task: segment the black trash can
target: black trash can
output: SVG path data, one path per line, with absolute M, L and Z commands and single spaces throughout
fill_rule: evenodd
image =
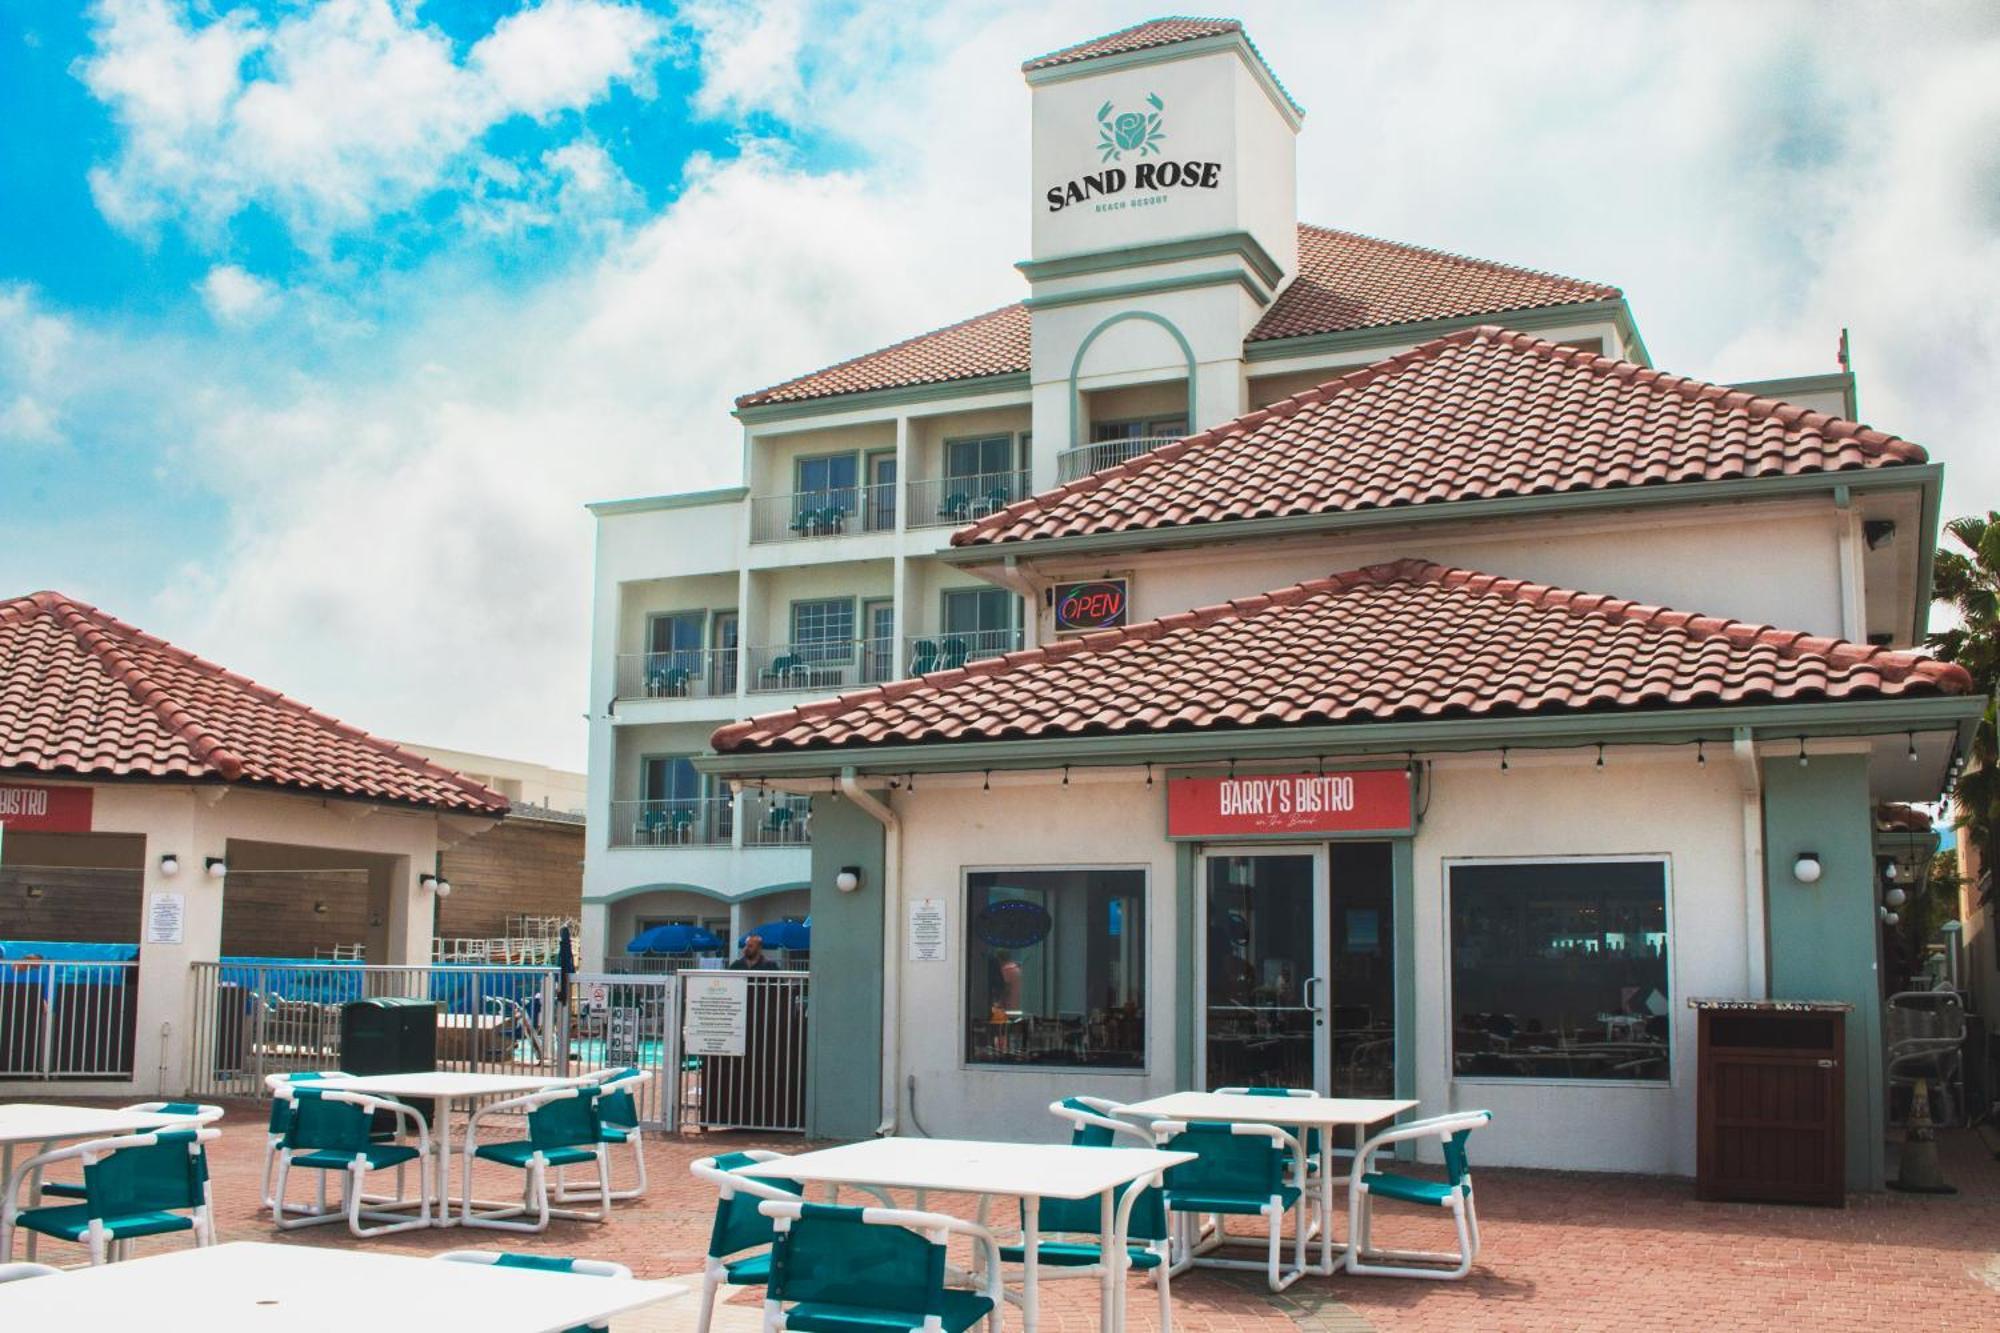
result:
M 351 1001 L 342 1006 L 340 1069 L 352 1075 L 370 1075 L 433 1072 L 437 1067 L 437 1001 L 422 998 L 382 996 Z M 427 1099 L 402 1099 L 430 1120 L 434 1107 Z

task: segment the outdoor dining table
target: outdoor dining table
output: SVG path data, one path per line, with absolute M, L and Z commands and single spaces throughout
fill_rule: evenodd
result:
M 454 1110 L 471 1111 L 477 1102 L 497 1097 L 520 1096 L 569 1083 L 572 1079 L 548 1074 L 494 1074 L 441 1071 L 433 1072 L 351 1076 L 327 1087 L 397 1100 L 432 1099 L 436 1108 L 430 1124 L 431 1144 L 436 1160 L 434 1177 L 437 1206 L 434 1225 L 447 1228 L 460 1225 L 451 1212 L 451 1121 Z M 475 1206 L 501 1207 L 505 1204 L 475 1200 Z
M 107 1137 L 136 1133 L 187 1121 L 188 1117 L 160 1113 L 42 1103 L 0 1103 L 0 1190 L 11 1180 L 16 1145 L 32 1145 L 31 1152 L 44 1152 L 59 1142 Z
M 1038 1324 L 1039 1206 L 1041 1198 L 1077 1200 L 1100 1197 L 1104 1254 L 1121 1254 L 1126 1239 L 1115 1227 L 1119 1190 L 1135 1182 L 1156 1179 L 1166 1168 L 1194 1159 L 1191 1153 L 1164 1150 L 885 1137 L 770 1160 L 738 1168 L 741 1174 L 837 1187 L 841 1185 L 973 1194 L 987 1198 L 1013 1196 L 1021 1199 L 1023 1230 L 1022 1320 L 1025 1333 L 1033 1333 Z M 1100 1326 L 1108 1332 L 1122 1327 L 1124 1276 L 1108 1263 L 1100 1282 Z
M 494 1333 L 548 1333 L 590 1323 L 685 1293 L 679 1284 L 486 1265 L 459 1264 L 361 1249 L 261 1243 L 230 1243 L 167 1253 L 0 1285 L 0 1328 L 142 1329 L 152 1333 L 349 1333 L 357 1329 L 478 1329 Z
M 1303 1147 L 1307 1129 L 1322 1130 L 1319 1261 L 1306 1270 L 1320 1277 L 1334 1274 L 1336 1255 L 1344 1253 L 1346 1245 L 1333 1242 L 1332 1231 L 1334 1177 L 1330 1169 L 1335 1131 L 1351 1126 L 1357 1153 L 1371 1126 L 1393 1119 L 1419 1106 L 1416 1100 L 1278 1096 L 1211 1092 L 1181 1091 L 1120 1107 L 1120 1115 L 1138 1119 L 1271 1124 L 1297 1131 Z

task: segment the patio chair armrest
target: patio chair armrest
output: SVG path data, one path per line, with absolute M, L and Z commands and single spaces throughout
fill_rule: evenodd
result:
M 467 1117 L 466 1126 L 468 1134 L 479 1121 L 497 1113 L 514 1111 L 529 1112 L 551 1102 L 578 1097 L 589 1085 L 583 1081 L 572 1080 L 536 1092 L 492 1102 L 477 1108 Z
M 1356 1153 L 1351 1173 L 1356 1178 L 1370 1170 L 1370 1160 L 1380 1148 L 1399 1142 L 1432 1138 L 1443 1140 L 1458 1132 L 1482 1127 L 1492 1119 L 1491 1111 L 1480 1110 L 1445 1114 L 1397 1125 L 1367 1139 Z

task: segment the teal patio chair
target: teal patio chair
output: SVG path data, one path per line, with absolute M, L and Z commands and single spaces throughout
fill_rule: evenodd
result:
M 955 491 L 945 496 L 940 503 L 937 513 L 938 518 L 956 522 L 965 522 L 970 516 L 971 501 L 968 494 Z
M 766 1200 L 788 1201 L 799 1198 L 804 1190 L 796 1181 L 736 1175 L 738 1168 L 782 1157 L 776 1152 L 753 1150 L 702 1158 L 691 1164 L 691 1173 L 717 1188 L 717 1205 L 704 1262 L 701 1301 L 697 1314 L 696 1333 L 709 1333 L 718 1290 L 722 1286 L 766 1286 L 769 1281 L 775 1228 L 771 1220 L 759 1211 L 759 1205 Z
M 608 1261 L 536 1254 L 507 1253 L 482 1250 L 451 1250 L 433 1256 L 439 1261 L 590 1276 L 630 1279 L 634 1274 L 624 1265 Z M 573 1327 L 564 1333 L 587 1333 L 610 1328 L 608 1320 Z
M 5 1198 L 0 1203 L 0 1262 L 11 1261 L 14 1231 L 25 1230 L 33 1238 L 44 1235 L 88 1246 L 92 1266 L 122 1257 L 131 1238 L 190 1231 L 198 1247 L 214 1242 L 211 1197 L 203 1145 L 220 1137 L 216 1129 L 187 1127 L 166 1129 L 99 1140 L 35 1155 L 19 1165 L 5 1184 Z M 81 1162 L 85 1189 L 80 1201 L 19 1208 L 22 1180 L 53 1164 Z
M 1038 1206 L 1036 1259 L 1040 1279 L 1101 1278 L 1107 1270 L 1100 1198 L 1081 1199 L 1042 1198 Z M 1156 1288 L 1160 1333 L 1170 1333 L 1172 1323 L 1169 1281 L 1173 1267 L 1169 1223 L 1158 1176 L 1150 1182 L 1140 1181 L 1124 1190 L 1117 1203 L 1116 1224 L 1128 1240 L 1123 1262 L 1117 1264 L 1120 1283 L 1131 1269 L 1150 1274 Z M 1025 1233 L 1020 1243 L 1000 1243 L 999 1251 L 1002 1263 L 1019 1266 L 1026 1261 Z
M 572 1084 L 491 1103 L 475 1111 L 466 1121 L 463 1151 L 462 1192 L 459 1217 L 460 1225 L 524 1232 L 545 1232 L 551 1217 L 600 1222 L 608 1220 L 612 1198 L 608 1156 L 598 1104 L 599 1087 Z M 524 1172 L 522 1203 L 475 1213 L 472 1189 L 475 1161 L 489 1161 Z M 593 1164 L 597 1174 L 597 1190 L 588 1196 L 599 1205 L 592 1211 L 554 1207 L 551 1168 Z M 524 1113 L 527 1123 L 527 1137 L 479 1145 L 480 1125 L 496 1116 L 511 1116 Z
M 1270 1291 L 1281 1291 L 1297 1280 L 1304 1271 L 1307 1229 L 1301 1203 L 1306 1197 L 1302 1158 L 1296 1138 L 1274 1125 L 1157 1121 L 1152 1126 L 1158 1146 L 1196 1154 L 1195 1159 L 1168 1169 L 1164 1201 L 1171 1212 L 1190 1219 L 1194 1227 L 1178 1267 L 1199 1262 L 1205 1266 L 1264 1270 Z M 1262 1261 L 1225 1257 L 1220 1252 L 1228 1242 L 1221 1220 L 1224 1216 L 1262 1216 L 1266 1225 L 1266 1254 Z M 1295 1253 L 1290 1268 L 1283 1266 L 1283 1223 L 1288 1214 L 1294 1218 Z M 1213 1234 L 1200 1230 L 1203 1217 L 1214 1218 Z
M 992 1333 L 1000 1333 L 1000 1312 L 1004 1300 L 998 1243 L 985 1227 L 939 1214 L 907 1210 L 768 1200 L 758 1206 L 776 1230 L 765 1308 L 766 1330 L 798 1329 L 810 1333 L 888 1333 L 922 1329 L 929 1333 L 960 1333 L 985 1319 Z M 947 1248 L 953 1235 L 970 1238 L 975 1248 L 975 1266 L 984 1276 L 983 1292 L 947 1288 Z
M 1152 1135 L 1137 1125 L 1117 1118 L 1118 1105 L 1107 1099 L 1075 1095 L 1050 1104 L 1049 1112 L 1071 1125 L 1070 1145 L 1096 1147 L 1127 1146 L 1150 1148 L 1155 1145 Z M 1120 1144 L 1119 1139 L 1129 1140 L 1128 1144 Z
M 655 666 L 649 681 L 650 693 L 656 697 L 683 697 L 687 695 L 692 677 L 688 668 L 679 665 Z
M 187 1102 L 164 1102 L 156 1101 L 128 1105 L 122 1110 L 180 1116 L 197 1127 L 204 1127 L 224 1117 L 223 1109 L 216 1106 Z M 30 1180 L 30 1192 L 45 1198 L 81 1199 L 86 1197 L 86 1187 L 82 1180 L 38 1181 Z M 205 1150 L 202 1155 L 202 1169 L 205 1177 L 207 1166 Z
M 260 1205 L 265 1208 L 273 1207 L 272 1187 L 276 1160 L 292 1118 L 294 1103 L 277 1095 L 277 1088 L 282 1085 L 328 1083 L 352 1077 L 342 1070 L 320 1070 L 266 1075 L 265 1087 L 271 1095 L 271 1105 L 267 1123 L 260 1181 Z M 324 1201 L 322 1197 L 318 1211 L 324 1211 Z
M 960 669 L 966 664 L 970 651 L 969 645 L 964 638 L 955 635 L 945 638 L 942 642 L 936 670 L 947 671 Z
M 636 1183 L 628 1188 L 611 1190 L 611 1200 L 621 1202 L 643 1197 L 647 1188 L 647 1175 L 637 1094 L 652 1076 L 636 1067 L 628 1066 L 597 1071 L 576 1081 L 597 1088 L 599 1094 L 596 1103 L 600 1124 L 600 1139 L 608 1150 L 627 1144 L 632 1150 Z M 594 1189 L 586 1185 L 571 1185 L 565 1178 L 566 1168 L 559 1166 L 556 1172 L 556 1198 L 558 1202 L 585 1202 L 596 1197 Z
M 917 639 L 912 646 L 912 656 L 909 674 L 914 677 L 928 674 L 937 669 L 939 654 L 937 644 L 929 639 Z
M 275 1094 L 292 1105 L 278 1154 L 271 1206 L 274 1226 L 287 1231 L 345 1220 L 352 1235 L 367 1238 L 432 1225 L 433 1164 L 427 1120 L 412 1107 L 395 1101 L 344 1090 L 335 1081 L 323 1084 L 281 1084 Z M 285 1203 L 288 1176 L 294 1167 L 319 1172 L 321 1203 L 315 1208 L 293 1208 Z M 370 1173 L 396 1169 L 399 1187 L 394 1198 L 366 1197 L 363 1182 Z M 400 1187 L 403 1168 L 413 1161 L 419 1165 L 418 1216 L 409 1218 Z M 416 1135 L 417 1144 L 384 1141 L 373 1129 L 377 1114 L 394 1118 L 392 1123 Z M 343 1205 L 338 1211 L 324 1206 L 324 1183 L 329 1172 L 344 1174 Z
M 802 656 L 793 652 L 776 656 L 760 675 L 764 681 L 773 682 L 779 687 L 803 687 L 811 674 Z
M 1491 1111 L 1480 1110 L 1433 1117 L 1396 1126 L 1367 1140 L 1358 1151 L 1349 1183 L 1349 1246 L 1345 1260 L 1348 1273 L 1455 1281 L 1467 1275 L 1476 1259 L 1480 1244 L 1466 1144 L 1470 1134 L 1490 1121 Z M 1452 1214 L 1460 1243 L 1458 1253 L 1377 1249 L 1371 1245 L 1373 1201 L 1378 1197 L 1425 1207 L 1446 1209 Z M 1438 1182 L 1406 1174 L 1371 1171 L 1373 1156 L 1386 1145 L 1432 1138 L 1439 1140 L 1447 1178 Z
M 1307 1127 L 1304 1141 L 1306 1179 L 1309 1184 L 1318 1183 L 1321 1170 L 1325 1164 L 1321 1131 L 1314 1127 Z M 1219 1093 L 1269 1097 L 1298 1098 L 1312 1098 L 1317 1095 L 1312 1089 L 1270 1086 L 1241 1086 L 1216 1089 Z M 1282 1113 L 1274 1113 L 1274 1118 L 1282 1120 Z

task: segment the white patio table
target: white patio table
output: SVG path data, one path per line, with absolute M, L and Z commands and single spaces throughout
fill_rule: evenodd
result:
M 0 1103 L 0 1190 L 11 1179 L 16 1145 L 33 1145 L 33 1152 L 43 1152 L 60 1142 L 131 1134 L 186 1121 L 187 1116 L 45 1103 Z
M 1022 1202 L 1024 1255 L 1021 1306 L 1024 1331 L 1034 1333 L 1038 1320 L 1039 1206 L 1041 1198 L 1101 1199 L 1101 1227 L 1107 1255 L 1121 1252 L 1125 1237 L 1115 1231 L 1116 1203 L 1122 1187 L 1157 1176 L 1167 1168 L 1192 1159 L 1192 1154 L 1174 1151 L 887 1137 L 762 1162 L 737 1169 L 741 1173 L 837 1187 L 842 1185 L 1018 1197 Z M 1108 1263 L 1100 1284 L 1100 1327 L 1110 1333 L 1122 1326 L 1124 1277 Z
M 574 1327 L 683 1294 L 680 1284 L 435 1261 L 358 1248 L 332 1248 L 291 1244 L 233 1243 L 190 1249 L 0 1285 L 0 1328 L 144 1329 L 149 1333 L 345 1333 L 358 1329 L 479 1329 L 502 1333 L 545 1333 Z
M 451 1212 L 451 1121 L 454 1110 L 469 1112 L 477 1102 L 491 1098 L 524 1095 L 573 1082 L 568 1078 L 538 1074 L 489 1074 L 440 1071 L 434 1072 L 353 1076 L 325 1086 L 339 1090 L 399 1099 L 428 1098 L 437 1103 L 430 1127 L 433 1151 L 437 1159 L 434 1175 L 438 1212 L 434 1225 L 444 1228 L 460 1225 Z M 475 1200 L 475 1206 L 504 1207 L 491 1201 Z
M 1358 1151 L 1370 1126 L 1393 1119 L 1419 1106 L 1416 1100 L 1262 1096 L 1249 1094 L 1188 1091 L 1172 1093 L 1121 1107 L 1119 1114 L 1137 1119 L 1274 1124 L 1297 1132 L 1303 1145 L 1307 1129 L 1322 1130 L 1320 1260 L 1307 1271 L 1325 1277 L 1335 1272 L 1335 1257 L 1347 1247 L 1333 1241 L 1332 1230 L 1334 1174 L 1330 1168 L 1335 1132 L 1345 1126 L 1354 1129 L 1354 1146 Z

